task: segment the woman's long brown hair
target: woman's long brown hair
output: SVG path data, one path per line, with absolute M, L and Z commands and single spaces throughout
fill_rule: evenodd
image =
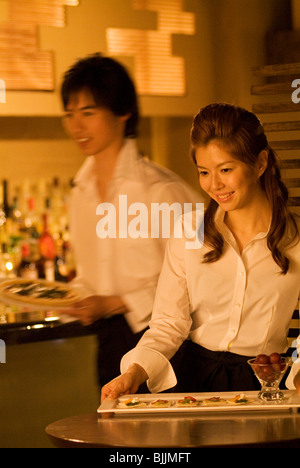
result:
M 286 274 L 289 268 L 289 260 L 285 253 L 286 248 L 293 242 L 299 239 L 299 232 L 294 218 L 288 207 L 288 191 L 282 180 L 277 157 L 274 151 L 270 148 L 261 123 L 254 114 L 240 107 L 222 103 L 220 104 L 212 104 L 200 110 L 194 119 L 191 131 L 191 156 L 196 164 L 195 152 L 197 148 L 204 147 L 213 140 L 218 142 L 235 158 L 254 168 L 260 152 L 265 149 L 268 153 L 268 162 L 267 167 L 261 178 L 261 182 L 272 210 L 272 216 L 271 223 L 267 238 L 267 244 L 274 260 L 280 267 L 283 274 Z M 216 228 L 214 218 L 218 205 L 212 198 L 205 212 L 204 223 L 204 237 L 206 245 L 212 248 L 204 257 L 204 263 L 215 262 L 221 257 L 223 249 L 223 238 Z

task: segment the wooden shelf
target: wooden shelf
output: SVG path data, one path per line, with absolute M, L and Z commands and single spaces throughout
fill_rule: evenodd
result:
M 296 151 L 296 156 L 290 157 L 285 156 L 286 159 L 280 159 L 280 165 L 281 169 L 290 171 L 284 179 L 286 186 L 293 189 L 300 189 L 300 179 L 295 171 L 300 170 L 300 120 L 298 112 L 300 112 L 300 104 L 293 103 L 291 97 L 294 89 L 291 85 L 293 80 L 300 77 L 300 62 L 295 63 L 268 65 L 260 67 L 253 67 L 253 73 L 255 77 L 265 77 L 265 82 L 261 84 L 253 84 L 251 87 L 251 94 L 258 97 L 262 97 L 263 101 L 268 101 L 268 97 L 271 102 L 261 102 L 253 104 L 252 109 L 255 114 L 261 114 L 261 119 L 266 133 L 279 132 L 291 132 L 290 138 L 285 135 L 280 139 L 269 142 L 270 146 L 276 151 Z M 300 196 L 290 196 L 289 201 L 289 206 L 294 207 L 300 207 Z M 263 123 L 265 114 L 274 114 L 270 120 L 277 119 L 276 121 Z M 292 113 L 294 116 L 288 116 L 288 121 L 281 120 L 284 113 Z M 297 159 L 298 153 L 299 150 L 299 159 Z M 274 77 L 277 77 L 276 81 Z
M 300 104 L 296 104 L 291 101 L 290 102 L 266 103 L 261 103 L 253 104 L 252 108 L 254 113 L 259 114 L 275 113 L 300 112 Z
M 279 76 L 294 75 L 299 74 L 300 76 L 300 62 L 295 62 L 297 63 L 286 64 L 282 64 L 268 65 L 260 67 L 253 67 L 252 70 L 254 75 L 257 76 Z

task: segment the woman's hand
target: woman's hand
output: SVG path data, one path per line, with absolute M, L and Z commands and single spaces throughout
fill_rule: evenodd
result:
M 294 379 L 294 383 L 297 393 L 300 394 L 300 369 L 296 375 L 295 375 Z
M 145 382 L 148 378 L 147 374 L 143 368 L 137 364 L 132 364 L 125 373 L 121 375 L 114 379 L 103 387 L 101 393 L 101 402 L 106 398 L 117 399 L 120 395 L 127 394 L 131 394 L 136 392 L 141 384 Z
M 126 307 L 121 298 L 117 296 L 90 296 L 84 299 L 73 304 L 73 308 L 63 312 L 66 314 L 78 318 L 82 325 L 86 326 L 90 325 L 97 320 L 101 318 L 108 317 L 118 314 L 126 313 L 127 311 Z

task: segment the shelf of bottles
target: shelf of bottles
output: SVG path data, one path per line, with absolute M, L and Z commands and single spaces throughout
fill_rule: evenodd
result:
M 74 264 L 70 247 L 69 234 L 68 202 L 72 182 L 63 182 L 58 178 L 49 181 L 42 179 L 35 182 L 24 180 L 20 185 L 16 186 L 10 192 L 8 180 L 2 180 L 0 186 L 0 279 L 19 277 L 35 279 L 40 278 L 66 282 L 71 280 L 75 275 Z

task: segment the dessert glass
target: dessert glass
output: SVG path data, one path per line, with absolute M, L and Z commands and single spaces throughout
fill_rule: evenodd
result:
M 279 389 L 279 385 L 284 375 L 291 364 L 291 358 L 287 357 L 288 358 L 281 358 L 281 362 L 271 363 L 257 363 L 255 358 L 248 360 L 248 363 L 251 367 L 254 373 L 261 385 L 261 389 L 258 394 L 258 398 L 264 401 L 276 401 L 280 402 L 284 397 L 283 392 Z

